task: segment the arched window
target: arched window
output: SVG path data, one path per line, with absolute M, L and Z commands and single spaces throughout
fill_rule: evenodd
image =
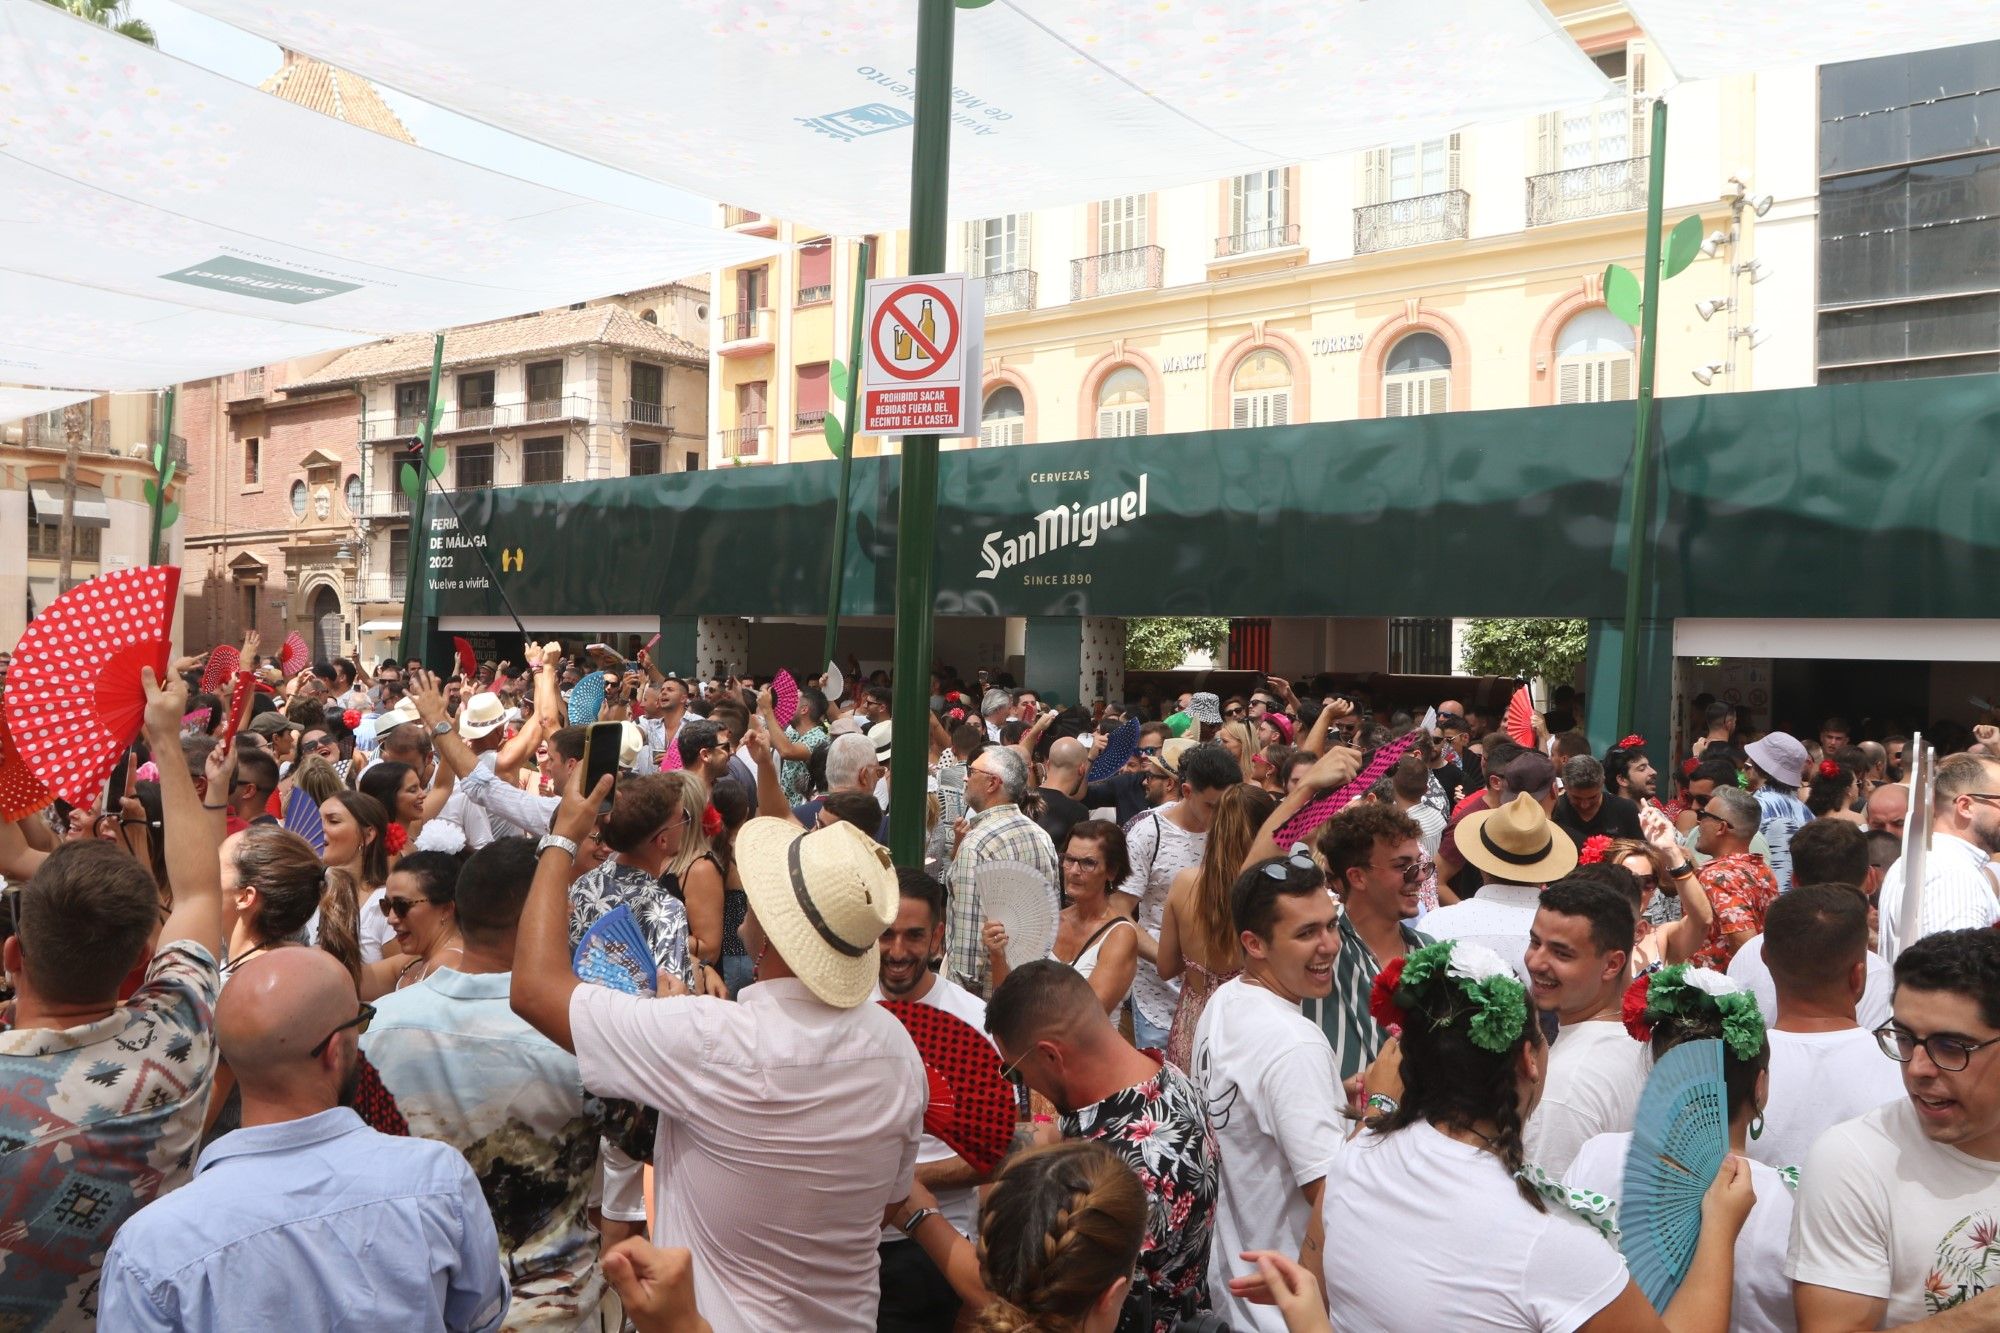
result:
M 1631 327 L 1601 306 L 1579 312 L 1565 323 L 1555 342 L 1557 403 L 1616 401 L 1633 397 L 1635 338 Z
M 658 324 L 658 317 L 656 311 L 650 308 L 646 308 L 641 311 L 639 318 L 643 321 L 652 324 Z
M 1101 382 L 1097 392 L 1097 438 L 1105 438 L 1144 435 L 1149 433 L 1149 386 L 1144 373 L 1134 366 L 1123 366 L 1109 373 Z
M 1013 385 L 1002 384 L 993 389 L 985 398 L 982 411 L 980 441 L 983 447 L 1018 445 L 1025 441 L 1025 415 L 1023 398 L 1019 389 Z
M 1452 364 L 1449 350 L 1441 338 L 1430 332 L 1414 332 L 1399 340 L 1390 352 L 1384 366 L 1383 389 L 1383 416 L 1394 417 L 1430 414 L 1448 410 Z
M 1231 425 L 1237 429 L 1285 425 L 1289 423 L 1292 376 L 1289 364 L 1283 356 L 1273 350 L 1261 349 L 1244 358 L 1235 369 L 1231 384 Z

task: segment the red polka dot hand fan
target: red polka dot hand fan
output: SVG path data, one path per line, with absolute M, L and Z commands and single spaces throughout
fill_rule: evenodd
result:
M 5 729 L 4 722 L 0 722 L 0 819 L 10 822 L 17 821 L 49 805 L 55 797 L 33 773 L 13 745 Z
M 93 804 L 110 770 L 140 729 L 146 703 L 140 668 L 148 666 L 164 680 L 170 658 L 171 621 L 181 572 L 176 566 L 153 566 L 105 573 L 60 596 L 32 622 L 17 644 L 9 670 L 4 704 L 7 727 L 26 764 L 55 795 L 74 804 Z
M 236 672 L 226 719 L 219 743 L 226 748 L 236 735 L 255 690 L 255 675 L 248 670 Z
M 925 1117 L 924 1130 L 948 1145 L 975 1170 L 986 1172 L 999 1164 L 1014 1135 L 1017 1103 L 1004 1077 L 998 1053 L 984 1035 L 944 1010 L 921 1002 L 881 1002 L 905 1025 L 922 1058 L 933 1092 Z M 941 1098 L 936 1091 L 941 1082 L 948 1091 L 948 1098 Z
M 1321 825 L 1369 791 L 1419 739 L 1422 733 L 1414 730 L 1384 745 L 1370 755 L 1359 773 L 1346 784 L 1308 803 L 1276 832 L 1275 841 L 1280 848 L 1288 848 L 1295 843 L 1308 841 Z
M 204 693 L 218 694 L 224 685 L 240 667 L 240 652 L 235 646 L 224 645 L 211 649 L 199 688 Z
M 294 676 L 303 671 L 310 665 L 310 656 L 307 644 L 301 634 L 295 631 L 288 634 L 282 644 L 279 659 L 279 666 L 282 673 L 288 677 Z
M 1533 722 L 1534 716 L 1529 688 L 1524 685 L 1517 689 L 1506 708 L 1504 716 L 1504 728 L 1510 739 L 1526 748 L 1533 750 L 1537 745 Z
M 780 727 L 788 726 L 797 713 L 799 690 L 796 682 L 788 671 L 781 669 L 772 681 L 772 703 L 774 719 Z

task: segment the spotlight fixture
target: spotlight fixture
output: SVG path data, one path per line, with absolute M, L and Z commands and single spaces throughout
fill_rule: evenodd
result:
M 1724 362 L 1710 362 L 1693 370 L 1691 374 L 1696 381 L 1705 386 L 1712 385 L 1715 375 L 1723 372 L 1727 368 Z
M 1747 262 L 1736 266 L 1736 272 L 1748 276 L 1752 285 L 1758 284 L 1772 275 L 1772 270 L 1762 264 L 1761 260 L 1753 259 Z
M 1767 214 L 1774 204 L 1774 197 L 1767 194 L 1750 202 L 1749 206 L 1755 214 L 1760 218 Z
M 1733 336 L 1745 340 L 1752 349 L 1760 346 L 1770 338 L 1770 332 L 1759 329 L 1756 325 L 1750 325 L 1733 330 Z
M 1728 243 L 1728 234 L 1721 230 L 1715 230 L 1708 234 L 1700 247 L 1700 253 L 1705 257 L 1712 258 L 1716 256 L 1720 249 Z
M 1730 302 L 1728 298 L 1712 298 L 1696 303 L 1695 308 L 1696 312 L 1704 322 L 1710 321 L 1715 314 L 1730 307 Z

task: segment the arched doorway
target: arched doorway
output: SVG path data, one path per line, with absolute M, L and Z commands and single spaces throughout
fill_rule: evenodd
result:
M 311 603 L 315 661 L 331 661 L 341 655 L 342 629 L 342 613 L 339 598 L 332 588 L 322 585 L 314 592 Z

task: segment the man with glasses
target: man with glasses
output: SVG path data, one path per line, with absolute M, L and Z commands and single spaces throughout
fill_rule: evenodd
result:
M 950 916 L 947 943 L 947 971 L 952 980 L 979 997 L 987 995 L 990 969 L 981 937 L 985 921 L 978 884 L 980 867 L 997 862 L 1014 862 L 1032 869 L 1047 883 L 1052 908 L 1059 905 L 1058 886 L 1061 882 L 1056 849 L 1046 832 L 1018 808 L 1028 782 L 1027 764 L 1018 752 L 1005 746 L 985 747 L 967 769 L 965 795 L 968 811 L 965 831 L 951 862 L 948 878 Z
M 216 1037 L 242 1095 L 242 1128 L 221 1136 L 200 1154 L 192 1183 L 138 1212 L 121 1230 L 107 1257 L 98 1302 L 98 1326 L 123 1333 L 194 1333 L 235 1328 L 427 1328 L 482 1333 L 499 1328 L 510 1304 L 499 1239 L 473 1169 L 455 1147 L 423 1138 L 386 1136 L 369 1129 L 348 1104 L 356 1079 L 359 1036 L 374 1015 L 339 962 L 321 949 L 286 947 L 252 958 L 236 969 L 215 1009 Z M 367 1265 L 364 1274 L 342 1264 L 342 1258 Z
M 1751 844 L 1759 829 L 1760 807 L 1756 799 L 1738 787 L 1725 787 L 1716 791 L 1697 814 L 1699 851 L 1707 858 L 1696 873 L 1714 911 L 1706 942 L 1690 961 L 1694 964 L 1726 971 L 1740 947 L 1763 930 L 1765 913 L 1780 891 L 1771 866 L 1753 852 Z
M 603 823 L 603 838 L 614 854 L 601 865 L 577 878 L 569 888 L 571 948 L 579 944 L 585 932 L 602 917 L 621 905 L 628 906 L 648 945 L 662 980 L 671 975 L 685 987 L 690 981 L 687 919 L 683 905 L 661 888 L 661 877 L 679 852 L 687 817 L 681 798 L 684 776 L 670 773 L 623 778 L 616 784 L 611 813 Z
M 1792 1279 L 1800 1333 L 1903 1327 L 1945 1330 L 1992 1328 L 2000 1321 L 2000 1291 L 1993 1291 L 1993 1237 L 2000 1211 L 2000 1039 L 2000 935 L 1986 928 L 1933 933 L 1906 948 L 1895 962 L 1894 1017 L 1877 1032 L 1885 1054 L 1901 1063 L 1903 1096 L 1827 1131 L 1816 1141 L 1802 1168 L 1786 1275 Z
M 1930 847 L 1925 861 L 1916 939 L 1944 931 L 1993 927 L 2000 919 L 1995 874 L 1989 864 L 2000 847 L 2000 759 L 1968 753 L 1948 756 L 1937 763 L 1933 794 Z M 1907 861 L 1899 860 L 1885 875 L 1880 896 L 1880 951 L 1890 961 L 1916 941 L 1902 938 Z
M 735 748 L 733 737 L 727 725 L 713 719 L 696 719 L 684 724 L 676 741 L 683 769 L 698 773 L 711 789 L 717 781 L 728 773 Z M 566 784 L 567 772 L 555 786 L 558 791 Z
M 1432 941 L 1408 925 L 1420 912 L 1419 886 L 1426 868 L 1419 825 L 1399 809 L 1377 802 L 1357 802 L 1340 811 L 1321 830 L 1316 844 L 1343 909 L 1338 925 L 1341 946 L 1336 957 L 1332 992 L 1320 1007 L 1319 1022 L 1332 1047 L 1342 1081 L 1354 1079 L 1375 1059 L 1388 1035 L 1368 1012 L 1374 978 L 1387 963 Z

